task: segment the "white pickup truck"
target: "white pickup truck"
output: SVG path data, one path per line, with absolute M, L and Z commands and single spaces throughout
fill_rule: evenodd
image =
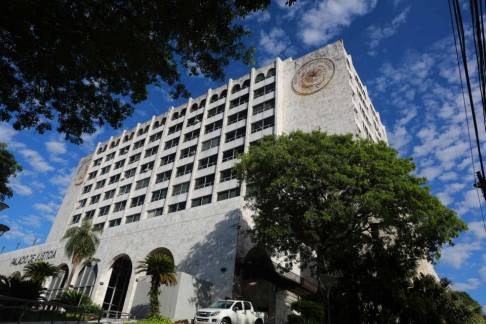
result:
M 264 324 L 265 320 L 265 313 L 259 312 L 255 312 L 251 303 L 247 301 L 226 299 L 228 300 L 219 300 L 215 302 L 207 308 L 198 310 L 196 313 L 194 320 L 194 324 Z

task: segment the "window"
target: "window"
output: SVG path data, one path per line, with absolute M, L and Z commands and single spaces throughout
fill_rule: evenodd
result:
M 118 195 L 122 195 L 128 193 L 130 191 L 131 187 L 132 184 L 128 184 L 124 186 L 122 186 L 120 187 Z
M 193 169 L 193 163 L 189 163 L 189 164 L 184 165 L 177 168 L 176 175 L 176 177 L 179 177 L 184 175 L 187 174 L 191 173 Z
M 121 176 L 121 173 L 120 173 L 116 175 L 115 175 L 111 177 L 110 176 L 109 183 L 110 184 L 111 184 L 115 183 L 119 181 Z
M 261 81 L 265 80 L 265 75 L 262 73 L 260 73 L 260 75 L 259 73 L 255 79 L 255 83 L 257 83 Z
M 210 103 L 213 103 L 219 100 L 218 94 L 214 94 L 211 98 Z
M 203 99 L 200 104 L 199 107 L 200 108 L 202 108 L 206 106 L 206 99 Z
M 100 198 L 101 195 L 99 193 L 98 195 L 92 196 L 90 200 L 90 204 L 94 204 L 99 202 Z
M 248 102 L 249 100 L 249 95 L 247 94 L 244 95 L 239 97 L 235 99 L 231 100 L 230 105 L 230 109 L 234 108 Z
M 268 78 L 272 77 L 276 75 L 276 71 L 275 68 L 271 68 L 267 73 L 266 78 Z
M 133 150 L 135 150 L 143 146 L 145 142 L 145 139 L 142 139 L 142 140 L 135 142 L 133 146 Z
M 184 159 L 184 158 L 192 156 L 196 154 L 197 146 L 198 145 L 194 145 L 194 146 L 181 150 L 180 157 L 180 159 Z
M 189 119 L 188 119 L 187 123 L 187 127 L 195 125 L 202 121 L 203 117 L 203 114 L 199 114 L 201 115 L 198 115 Z
M 242 85 L 242 89 L 241 87 L 242 90 L 248 88 L 250 85 L 250 80 L 248 79 L 244 81 Z
M 167 194 L 167 188 L 165 188 L 153 192 L 152 194 L 152 198 L 151 200 L 152 202 L 157 201 L 163 199 L 165 199 Z
M 109 154 L 105 157 L 105 161 L 109 161 L 113 159 L 115 156 L 115 152 L 113 152 Z
M 97 154 L 100 154 L 106 151 L 107 146 L 106 145 L 103 147 L 99 147 L 98 152 L 97 150 Z
M 243 110 L 245 111 L 241 111 L 228 117 L 228 125 L 230 125 L 239 121 L 243 120 L 247 118 L 248 112 L 247 110 Z
M 136 162 L 140 160 L 141 154 L 142 153 L 137 153 L 139 154 L 132 155 L 129 159 L 128 165 L 129 164 L 131 164 Z
M 164 149 L 166 150 L 176 146 L 178 145 L 179 141 L 180 138 L 178 137 L 176 138 L 175 138 L 166 142 L 165 145 Z
M 113 227 L 118 226 L 121 224 L 121 218 L 117 218 L 119 219 L 110 220 L 109 223 L 109 227 Z
M 168 135 L 169 135 L 181 130 L 183 127 L 183 123 L 180 123 L 170 127 L 168 131 Z
M 88 219 L 88 220 L 93 218 L 95 214 L 95 210 L 89 210 L 91 211 L 87 211 L 85 214 L 85 218 Z
M 222 91 L 220 95 L 220 99 L 228 97 L 227 96 L 227 92 L 228 92 L 226 89 Z
M 271 117 L 264 119 L 252 124 L 251 127 L 251 133 L 256 133 L 254 132 L 260 131 L 267 128 L 274 126 L 274 116 L 271 116 Z
M 217 107 L 213 108 L 209 110 L 208 109 L 207 117 L 209 118 L 217 115 L 224 112 L 225 108 L 225 106 L 224 104 Z
M 214 174 L 210 174 L 212 175 L 209 175 L 196 179 L 194 188 L 195 190 L 209 186 L 213 185 L 215 177 Z
M 214 138 L 209 140 L 202 143 L 201 151 L 204 151 L 210 149 L 210 148 L 219 146 L 220 138 L 221 137 L 216 137 Z
M 88 180 L 95 178 L 97 174 L 97 171 L 92 171 L 94 172 L 89 173 L 88 178 Z
M 199 170 L 215 165 L 217 162 L 217 154 L 206 158 L 199 160 L 199 165 L 198 170 Z
M 115 189 L 105 192 L 104 200 L 110 199 L 114 197 L 115 195 Z
M 243 154 L 244 152 L 244 146 L 240 146 L 223 152 L 223 155 L 222 162 L 224 162 L 235 159 L 239 154 Z
M 95 190 L 99 189 L 103 187 L 104 187 L 105 183 L 106 183 L 106 179 L 104 179 L 102 180 L 97 182 L 95 188 Z
M 203 205 L 208 204 L 211 202 L 211 195 L 207 195 L 209 196 L 200 197 L 195 199 L 192 199 L 192 202 L 191 207 L 195 207 Z
M 162 182 L 167 181 L 169 180 L 171 176 L 172 170 L 171 170 L 158 174 L 157 174 L 156 178 L 155 183 L 159 183 Z
M 135 197 L 131 199 L 131 203 L 130 208 L 138 206 L 143 205 L 145 199 L 145 195 L 140 195 L 142 196 Z
M 123 155 L 128 153 L 130 148 L 131 147 L 127 146 L 125 147 L 120 149 L 119 154 L 119 155 Z
M 100 159 L 94 160 L 93 165 L 93 166 L 97 166 L 101 165 L 102 161 L 102 158 L 98 158 Z
M 150 136 L 149 138 L 149 142 L 153 142 L 161 139 L 162 137 L 163 132 L 161 132 L 163 131 L 159 132 Z
M 157 209 L 156 209 L 148 211 L 147 216 L 147 218 L 150 218 L 159 216 L 163 214 L 163 208 L 159 208 Z
M 125 160 L 119 160 L 121 161 L 117 161 L 114 165 L 114 170 L 118 169 L 123 167 L 125 163 Z
M 138 214 L 135 214 L 133 215 L 127 216 L 126 219 L 125 223 L 127 224 L 130 223 L 136 222 L 140 220 L 140 216 L 142 215 Z
M 83 194 L 87 193 L 91 191 L 92 185 L 88 185 L 84 187 L 83 190 Z
M 209 124 L 205 126 L 205 134 L 212 132 L 218 129 L 221 129 L 223 124 L 223 120 L 219 120 L 217 121 Z
M 79 222 L 81 218 L 81 214 L 77 214 L 79 215 L 74 215 L 72 219 L 72 224 L 75 224 Z
M 109 205 L 107 206 L 102 207 L 98 210 L 100 210 L 98 216 L 103 216 L 108 214 L 109 212 L 110 207 Z
M 127 179 L 133 177 L 136 173 L 136 168 L 132 168 L 134 169 L 131 169 L 127 171 L 124 172 L 124 178 Z
M 96 223 L 98 224 L 94 224 L 93 227 L 96 228 L 104 228 L 104 223 Z
M 248 302 L 243 302 L 245 309 L 246 310 L 251 310 L 252 307 L 250 303 Z
M 138 190 L 143 188 L 148 187 L 150 180 L 150 178 L 146 178 L 142 180 L 136 182 L 135 190 Z
M 187 183 L 181 183 L 183 184 L 176 185 L 173 187 L 172 196 L 174 196 L 182 194 L 188 192 L 189 186 L 189 182 L 185 182 Z
M 126 200 L 124 201 L 118 202 L 114 204 L 114 211 L 112 212 L 116 212 L 120 211 L 125 210 L 126 205 L 127 201 Z
M 228 190 L 221 192 L 218 193 L 217 200 L 218 201 L 224 200 L 236 197 L 240 195 L 240 187 Z
M 120 141 L 120 139 L 116 140 L 118 141 L 114 141 L 110 144 L 110 148 L 113 148 L 119 145 Z
M 253 115 L 255 115 L 264 111 L 275 108 L 275 99 L 272 99 L 257 105 L 253 107 Z
M 101 169 L 101 175 L 103 175 L 109 172 L 110 171 L 110 167 L 112 166 L 107 166 Z
M 241 86 L 238 84 L 237 84 L 233 86 L 231 93 L 233 94 L 240 91 L 241 90 Z
M 87 201 L 87 199 L 83 199 L 79 201 L 78 204 L 77 208 L 81 208 L 85 206 Z
M 243 127 L 236 130 L 226 133 L 226 143 L 236 140 L 236 139 L 244 137 L 246 133 L 246 127 Z
M 132 139 L 133 139 L 134 136 L 134 132 L 130 133 L 132 134 L 127 134 L 124 138 L 123 142 L 127 142 Z
M 176 212 L 177 211 L 184 210 L 186 206 L 186 202 L 180 202 L 182 203 L 172 204 L 174 205 L 169 205 L 169 208 L 168 213 Z
M 174 162 L 176 155 L 176 153 L 174 153 L 169 155 L 168 155 L 161 158 L 161 164 L 160 164 L 161 166 Z
M 184 142 L 185 142 L 198 138 L 200 133 L 200 129 L 196 129 L 198 130 L 195 130 L 185 134 L 184 137 Z
M 265 86 L 258 89 L 254 90 L 254 98 L 257 98 L 264 95 L 269 93 L 275 91 L 275 83 L 271 83 L 271 84 Z
M 145 151 L 145 157 L 148 157 L 156 154 L 158 150 L 158 146 L 154 146 L 156 147 L 153 147 Z
M 142 165 L 141 168 L 140 173 L 144 173 L 149 171 L 152 170 L 153 170 L 155 162 L 156 161 L 153 161 Z
M 190 111 L 191 112 L 193 112 L 198 110 L 199 108 L 198 109 L 198 105 L 199 104 L 195 103 L 191 106 Z
M 233 168 L 229 168 L 231 169 L 227 169 L 220 172 L 220 182 L 223 182 L 231 180 L 236 178 L 236 171 L 233 170 Z

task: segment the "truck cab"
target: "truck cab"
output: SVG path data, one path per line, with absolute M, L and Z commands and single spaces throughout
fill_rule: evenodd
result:
M 225 300 L 219 300 L 215 302 L 207 308 L 201 309 L 196 312 L 194 319 L 194 324 L 264 324 L 265 313 L 255 312 L 251 302 L 240 300 L 235 300 L 227 299 Z

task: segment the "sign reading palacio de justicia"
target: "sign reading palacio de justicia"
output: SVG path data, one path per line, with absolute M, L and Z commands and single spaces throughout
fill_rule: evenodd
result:
M 56 254 L 57 250 L 50 250 L 52 251 L 48 251 L 40 253 L 28 255 L 16 258 L 13 259 L 10 266 L 13 266 L 40 261 L 52 259 L 56 257 Z

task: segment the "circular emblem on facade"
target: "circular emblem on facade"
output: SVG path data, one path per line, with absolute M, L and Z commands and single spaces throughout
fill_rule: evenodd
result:
M 292 80 L 292 90 L 299 95 L 311 95 L 323 89 L 332 80 L 335 70 L 335 65 L 330 59 L 324 58 L 320 58 L 313 60 L 306 63 L 297 71 Z
M 80 165 L 75 175 L 75 185 L 79 185 L 83 183 L 84 181 L 84 179 L 88 170 L 91 159 L 89 159 L 80 163 Z

